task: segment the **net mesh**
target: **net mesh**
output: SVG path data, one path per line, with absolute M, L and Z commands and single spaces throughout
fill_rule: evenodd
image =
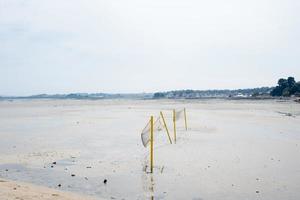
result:
M 175 111 L 175 116 L 176 116 L 175 120 L 177 121 L 183 117 L 184 115 L 184 109 L 177 111 Z
M 147 147 L 150 141 L 150 135 L 151 127 L 150 120 L 142 131 L 141 135 L 141 139 L 144 146 L 145 147 Z M 159 116 L 154 122 L 153 130 L 154 132 L 157 131 L 161 131 L 163 129 L 163 125 Z

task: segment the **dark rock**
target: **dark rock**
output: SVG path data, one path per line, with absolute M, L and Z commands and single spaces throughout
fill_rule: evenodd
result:
M 58 163 L 54 162 L 52 164 L 56 165 Z
M 58 187 L 61 187 L 63 185 L 59 184 L 58 183 Z
M 104 179 L 103 183 L 106 184 L 107 183 L 107 179 Z
M 75 174 L 71 174 L 72 177 L 75 177 Z

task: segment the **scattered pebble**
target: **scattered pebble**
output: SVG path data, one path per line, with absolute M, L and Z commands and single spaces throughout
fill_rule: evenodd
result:
M 56 165 L 58 163 L 54 162 L 52 164 Z
M 256 193 L 258 194 L 259 192 L 257 189 Z
M 86 178 L 85 176 L 85 180 L 88 180 L 87 176 Z
M 104 179 L 103 183 L 106 184 L 107 183 L 107 179 Z
M 72 177 L 75 177 L 75 174 L 71 174 Z
M 5 171 L 8 171 L 8 169 L 5 169 Z
M 93 168 L 91 166 L 87 166 L 86 168 Z

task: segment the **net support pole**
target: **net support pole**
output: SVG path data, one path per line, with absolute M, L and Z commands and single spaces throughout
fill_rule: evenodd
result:
M 176 143 L 176 113 L 174 108 L 173 111 L 173 122 L 174 136 L 174 143 Z
M 186 108 L 184 108 L 184 114 L 185 124 L 185 128 L 187 132 L 187 119 L 186 112 Z
M 153 139 L 154 125 L 153 116 L 151 116 L 150 121 L 150 172 L 153 173 Z
M 160 114 L 162 118 L 164 126 L 166 130 L 170 144 L 172 144 L 172 142 L 169 132 L 165 119 L 162 111 L 160 111 Z

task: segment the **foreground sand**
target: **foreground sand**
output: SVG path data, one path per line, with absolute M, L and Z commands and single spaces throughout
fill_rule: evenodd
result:
M 3 200 L 11 200 L 15 199 L 24 200 L 94 200 L 90 197 L 86 197 L 66 192 L 59 191 L 54 189 L 52 189 L 45 187 L 38 186 L 26 183 L 12 181 L 1 179 L 0 180 L 0 199 Z

